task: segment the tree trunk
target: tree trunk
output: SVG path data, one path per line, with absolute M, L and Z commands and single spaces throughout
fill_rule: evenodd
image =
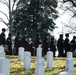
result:
M 11 7 L 11 1 L 9 0 L 9 31 L 11 35 L 11 45 L 12 45 L 12 18 Z M 11 47 L 12 47 L 12 46 L 11 46 Z

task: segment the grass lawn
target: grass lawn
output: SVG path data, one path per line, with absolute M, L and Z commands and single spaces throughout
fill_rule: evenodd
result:
M 31 60 L 31 69 L 27 71 L 24 69 L 24 65 L 23 61 L 19 61 L 18 58 L 18 56 L 5 56 L 10 59 L 10 75 L 35 75 L 34 71 L 35 73 L 35 63 L 36 57 L 32 57 Z M 47 68 L 47 64 L 46 66 L 47 62 L 45 62 L 45 75 L 58 75 L 59 72 L 64 71 L 66 62 L 66 60 L 67 59 L 63 58 L 56 57 L 55 59 L 54 57 L 53 65 L 53 69 L 51 69 Z M 74 75 L 76 75 L 76 58 L 74 58 Z M 45 58 L 45 60 L 46 60 L 46 59 Z

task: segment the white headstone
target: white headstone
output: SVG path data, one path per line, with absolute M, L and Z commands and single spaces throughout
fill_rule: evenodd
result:
M 0 74 L 9 75 L 11 74 L 9 74 L 10 72 L 10 60 L 6 58 L 1 58 L 0 61 Z
M 53 67 L 53 52 L 52 51 L 48 51 L 47 54 L 47 67 L 52 69 Z
M 67 52 L 67 59 L 72 59 L 73 57 L 73 53 L 71 52 Z
M 65 71 L 67 71 L 70 75 L 74 75 L 74 66 L 73 53 L 71 52 L 67 52 L 67 56 L 66 61 Z
M 24 60 L 24 48 L 23 47 L 19 47 L 18 58 L 20 60 Z
M 74 60 L 72 59 L 66 59 L 66 64 L 65 71 L 70 72 L 68 73 L 72 73 L 72 75 L 73 75 L 74 71 Z
M 2 46 L 0 46 L 0 51 L 4 52 L 4 47 Z
M 36 75 L 44 75 L 44 70 L 45 72 L 44 66 L 44 62 L 46 61 L 42 58 L 37 58 L 36 61 L 35 74 Z
M 42 51 L 41 44 L 40 44 L 37 49 L 37 56 L 38 58 L 42 57 Z
M 24 53 L 24 67 L 26 70 L 30 70 L 31 60 L 31 53 L 27 51 Z
M 5 58 L 5 52 L 1 51 L 0 52 L 0 58 Z

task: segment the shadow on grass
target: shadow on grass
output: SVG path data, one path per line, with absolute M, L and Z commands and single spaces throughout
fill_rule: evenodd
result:
M 11 72 L 10 73 L 11 73 L 11 75 L 16 75 L 17 74 L 17 75 L 32 75 L 35 74 L 35 68 L 33 68 L 29 70 L 26 70 L 23 67 L 20 67 L 20 68 L 12 68 Z M 55 67 L 53 69 L 45 68 L 45 73 L 47 73 L 49 75 L 51 74 L 51 75 L 58 75 L 59 72 L 64 71 L 64 67 L 60 67 L 58 68 L 58 67 Z M 60 69 L 60 70 L 59 70 Z M 46 74 L 45 74 L 46 75 Z
M 66 58 L 62 57 L 58 57 L 54 58 L 54 60 L 66 60 Z
M 46 73 L 51 73 L 53 75 L 58 75 L 59 72 L 64 71 L 65 67 L 54 67 L 53 69 L 47 68 L 45 70 Z
M 17 56 L 11 55 L 10 57 L 10 55 L 6 55 L 7 58 L 12 59 L 17 59 L 19 57 Z
M 74 67 L 76 67 L 76 64 L 74 64 Z
M 11 72 L 9 73 L 12 75 L 17 75 L 15 74 L 20 75 L 30 75 L 34 74 L 35 70 L 35 68 L 29 69 L 31 70 L 26 70 L 22 67 L 23 68 L 19 67 L 21 68 L 12 68 Z

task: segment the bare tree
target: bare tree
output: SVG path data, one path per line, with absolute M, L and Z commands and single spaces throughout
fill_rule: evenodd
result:
M 0 13 L 4 15 L 6 17 L 7 21 L 5 20 L 4 19 L 4 18 L 0 16 L 0 22 L 4 23 L 9 29 L 9 31 L 11 34 L 11 41 L 12 39 L 12 27 L 13 15 L 14 10 L 16 10 L 17 6 L 16 7 L 17 0 L 0 0 L 0 3 L 4 5 L 8 10 L 7 9 L 8 13 L 7 15 L 7 13 L 0 10 Z M 11 48 L 12 46 L 12 40 L 11 42 Z
M 76 17 L 76 0 L 58 0 L 59 5 L 60 3 L 59 8 L 62 9 L 64 12 L 62 14 L 68 11 L 71 13 L 72 13 L 72 18 L 75 17 Z
M 67 21 L 69 22 L 65 23 L 64 21 L 64 27 L 68 30 L 69 28 L 69 33 L 72 34 L 74 33 L 75 35 L 76 31 L 76 21 L 75 23 L 76 19 L 76 0 L 57 0 L 58 2 L 58 10 L 61 10 L 63 12 L 59 14 L 60 17 L 65 14 L 67 13 L 66 17 L 68 14 L 69 16 L 69 17 Z
M 76 7 L 76 0 L 63 0 L 64 3 L 69 2 L 71 2 L 74 7 Z
M 0 10 L 0 14 L 1 12 L 6 18 L 8 22 L 5 22 L 7 21 L 3 19 L 5 18 L 0 17 L 0 22 L 4 23 L 9 29 L 9 31 L 12 35 L 12 26 L 13 14 L 12 14 L 16 8 L 17 7 L 16 4 L 18 0 L 0 0 L 0 3 L 4 5 L 8 10 L 7 9 L 8 13 L 8 14 Z

